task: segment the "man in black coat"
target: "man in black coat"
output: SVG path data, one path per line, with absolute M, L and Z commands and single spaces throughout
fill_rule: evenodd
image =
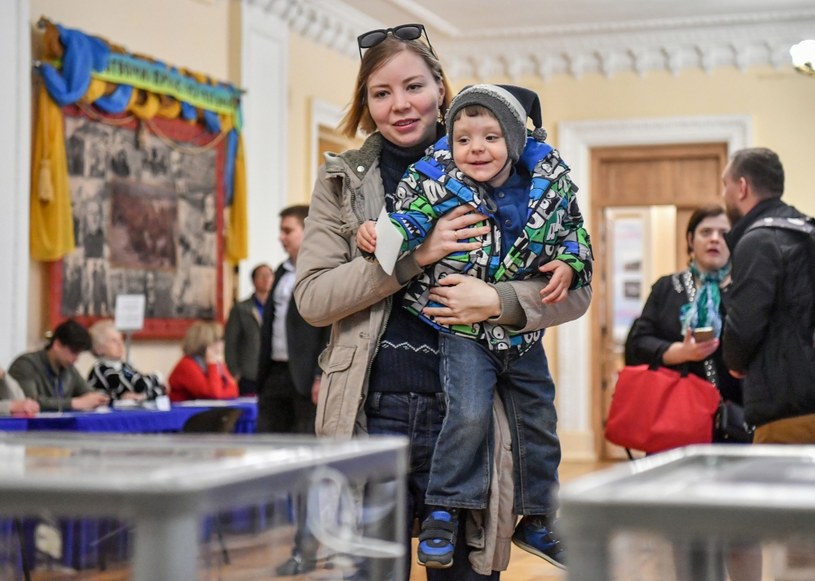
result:
M 257 379 L 258 393 L 258 432 L 314 434 L 317 395 L 322 374 L 317 361 L 319 355 L 328 343 L 330 327 L 319 328 L 311 326 L 300 316 L 292 294 L 295 282 L 295 268 L 297 256 L 303 236 L 304 220 L 308 213 L 308 205 L 295 205 L 283 209 L 280 214 L 280 240 L 289 258 L 277 268 L 272 288 L 264 308 Z
M 815 322 L 813 239 L 804 231 L 814 221 L 781 200 L 784 189 L 784 170 L 777 154 L 766 148 L 737 150 L 723 174 L 723 198 L 733 227 L 727 239 L 731 251 L 733 286 L 724 296 L 727 313 L 723 336 L 724 361 L 734 376 L 743 378 L 743 397 L 746 421 L 757 426 L 754 443 L 815 443 L 815 352 L 813 329 Z

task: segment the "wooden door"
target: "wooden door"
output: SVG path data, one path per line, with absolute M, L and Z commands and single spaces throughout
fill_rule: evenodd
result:
M 610 220 L 619 218 L 621 209 L 646 209 L 658 206 L 670 208 L 668 223 L 662 220 L 654 230 L 659 236 L 653 233 L 643 238 L 643 243 L 650 246 L 646 255 L 657 255 L 647 280 L 642 281 L 641 289 L 643 302 L 657 276 L 682 269 L 687 263 L 687 246 L 685 234 L 689 217 L 698 206 L 720 202 L 721 175 L 727 162 L 727 145 L 723 143 L 595 148 L 591 150 L 592 218 L 592 239 L 595 261 L 591 315 L 596 324 L 592 325 L 593 385 L 592 405 L 597 449 L 601 459 L 624 457 L 623 451 L 605 442 L 603 428 L 617 373 L 623 364 L 621 341 L 628 329 L 614 331 L 614 280 L 612 248 L 608 239 Z M 673 237 L 674 244 L 665 244 L 665 235 Z M 670 254 L 659 253 L 667 247 L 671 248 Z M 671 227 L 675 230 L 666 234 L 664 230 Z

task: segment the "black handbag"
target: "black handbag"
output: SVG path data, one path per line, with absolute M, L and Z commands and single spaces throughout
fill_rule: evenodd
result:
M 717 411 L 714 418 L 714 427 L 713 442 L 740 443 L 752 443 L 755 428 L 747 423 L 744 418 L 744 410 L 741 406 L 731 401 L 722 399 L 719 404 Z

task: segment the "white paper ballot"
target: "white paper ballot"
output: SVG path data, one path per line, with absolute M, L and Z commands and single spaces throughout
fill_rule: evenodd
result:
M 401 234 L 391 221 L 384 207 L 377 220 L 376 225 L 377 242 L 376 246 L 375 255 L 382 268 L 388 275 L 392 274 L 396 261 L 399 256 L 401 246 L 403 242 L 403 238 Z

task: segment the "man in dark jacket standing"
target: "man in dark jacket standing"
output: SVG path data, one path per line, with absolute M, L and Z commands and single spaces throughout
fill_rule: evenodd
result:
M 227 366 L 232 374 L 238 381 L 239 391 L 241 396 L 257 394 L 257 375 L 260 346 L 260 335 L 265 306 L 271 290 L 274 278 L 274 271 L 266 264 L 259 264 L 252 270 L 251 275 L 254 291 L 250 297 L 235 304 L 231 310 L 225 328 L 225 358 Z
M 308 205 L 295 205 L 283 209 L 280 214 L 280 241 L 289 257 L 276 271 L 273 285 L 264 309 L 257 380 L 258 391 L 258 432 L 314 434 L 314 420 L 316 412 L 316 393 L 319 388 L 321 373 L 317 360 L 328 341 L 329 327 L 318 328 L 306 323 L 299 313 L 292 294 L 295 281 L 295 264 L 303 236 L 304 220 L 308 213 Z
M 815 347 L 813 343 L 815 270 L 812 239 L 804 231 L 813 220 L 780 200 L 784 189 L 784 170 L 777 154 L 765 147 L 737 150 L 723 174 L 723 198 L 733 227 L 727 239 L 732 255 L 732 287 L 724 297 L 727 313 L 723 336 L 724 360 L 733 375 L 743 378 L 745 420 L 757 426 L 754 443 L 815 443 Z

